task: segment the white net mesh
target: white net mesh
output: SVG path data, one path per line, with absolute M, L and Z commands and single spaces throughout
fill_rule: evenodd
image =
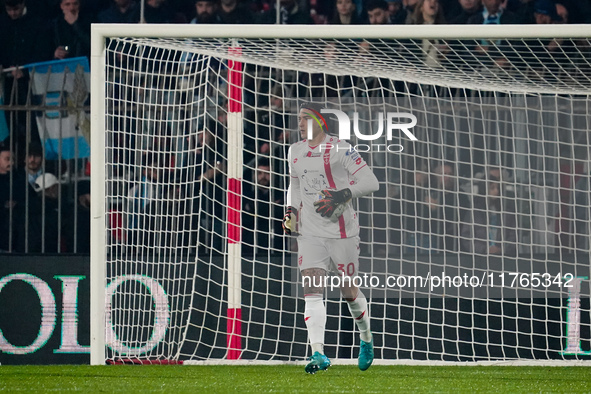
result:
M 361 271 L 378 279 L 362 286 L 369 301 L 377 358 L 456 361 L 511 359 L 584 359 L 590 350 L 589 295 L 589 94 L 591 89 L 588 39 L 398 40 L 304 40 L 148 39 L 112 37 L 107 44 L 106 208 L 109 213 L 107 255 L 108 309 L 107 359 L 190 360 L 225 358 L 228 354 L 228 225 L 228 169 L 237 150 L 228 134 L 228 59 L 243 62 L 241 159 L 243 163 L 241 229 L 241 359 L 300 360 L 309 355 L 294 242 L 281 231 L 287 183 L 285 159 L 289 145 L 299 139 L 296 121 L 299 101 L 312 99 L 359 117 L 359 129 L 368 134 L 377 127 L 377 112 L 411 113 L 418 118 L 413 130 L 417 143 L 397 134 L 387 144 L 401 144 L 403 152 L 393 153 L 355 137 L 351 139 L 381 182 L 380 191 L 356 202 L 361 228 Z M 326 350 L 329 357 L 356 358 L 358 339 L 345 302 L 329 290 Z M 497 203 L 488 196 L 496 186 L 501 193 Z M 239 45 L 240 56 L 228 50 Z

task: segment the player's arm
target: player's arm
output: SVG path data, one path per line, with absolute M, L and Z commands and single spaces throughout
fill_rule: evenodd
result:
M 367 165 L 358 171 L 355 175 L 356 179 L 357 179 L 355 184 L 350 186 L 351 193 L 353 198 L 359 197 L 363 196 L 368 195 L 379 190 L 379 183 L 377 178 L 371 169 Z
M 289 184 L 286 199 L 286 212 L 283 218 L 282 226 L 286 234 L 297 234 L 298 212 L 298 207 L 300 206 L 301 202 L 300 180 L 295 171 L 293 165 L 291 158 L 292 149 L 290 148 L 288 153 L 289 173 Z
M 320 213 L 322 217 L 331 217 L 340 205 L 347 204 L 351 199 L 373 193 L 379 189 L 379 182 L 371 170 L 357 152 L 350 152 L 347 154 L 342 154 L 341 163 L 349 173 L 357 179 L 357 182 L 349 187 L 339 190 L 325 190 L 321 191 L 321 198 L 313 204 L 316 206 L 316 212 Z
M 349 187 L 339 190 L 324 190 L 320 192 L 321 198 L 314 203 L 317 212 L 323 217 L 331 217 L 333 214 L 341 205 L 349 203 L 350 199 L 373 193 L 379 189 L 379 184 L 373 172 L 367 166 L 360 170 L 360 174 L 357 182 Z
M 350 175 L 356 179 L 355 183 L 349 187 L 351 193 L 351 197 L 355 198 L 368 195 L 379 190 L 379 183 L 377 178 L 370 168 L 360 155 L 359 153 L 353 150 L 347 154 L 342 156 L 342 164 Z M 348 149 L 351 149 L 350 144 Z

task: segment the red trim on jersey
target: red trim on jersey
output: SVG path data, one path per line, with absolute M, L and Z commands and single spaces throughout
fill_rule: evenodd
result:
M 332 145 L 329 145 L 323 155 L 324 167 L 326 175 L 330 188 L 336 190 L 336 184 L 335 184 L 330 163 L 330 152 L 332 148 Z M 347 238 L 345 223 L 344 217 L 340 215 L 339 220 L 339 227 L 341 238 Z
M 354 173 L 351 174 L 353 175 L 357 174 L 355 173 L 357 172 L 361 169 L 365 167 L 366 165 L 367 167 L 367 163 L 365 164 L 361 167 L 357 169 Z
M 355 319 L 355 320 L 359 320 L 362 319 L 366 312 L 365 310 L 361 315 L 356 318 Z
M 310 316 L 306 317 L 305 316 L 305 321 L 309 321 L 307 320 L 310 319 Z
M 330 164 L 330 151 L 332 148 L 332 146 L 328 146 L 326 150 L 323 155 L 324 167 L 328 182 L 331 189 L 336 189 L 336 187 L 332 174 L 332 170 Z
M 341 237 L 342 238 L 347 238 L 345 222 L 344 217 L 341 215 L 339 218 L 339 226 Z

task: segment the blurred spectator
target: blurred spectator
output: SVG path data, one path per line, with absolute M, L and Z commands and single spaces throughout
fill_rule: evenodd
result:
M 515 199 L 515 190 L 513 184 L 513 178 L 508 170 L 495 166 L 488 166 L 485 170 L 479 171 L 474 175 L 474 179 L 467 181 L 459 186 L 460 196 L 460 206 L 466 209 L 471 209 L 473 201 L 467 200 L 468 196 L 472 196 L 481 193 L 483 191 L 478 188 L 482 186 L 482 180 L 487 179 L 494 179 L 499 180 L 502 188 L 501 193 L 506 198 Z
M 105 10 L 109 8 L 113 0 L 82 0 L 80 6 L 81 11 L 84 15 L 88 15 L 94 24 L 96 22 L 96 18 L 98 14 Z
M 360 17 L 358 15 L 355 4 L 352 0 L 336 0 L 334 13 L 329 23 L 332 24 L 343 24 L 341 25 L 357 24 L 361 23 Z
M 574 23 L 584 23 L 589 21 L 589 12 L 591 12 L 591 5 L 588 1 L 568 0 L 521 0 L 518 7 L 514 6 L 510 8 L 511 2 L 507 5 L 508 9 L 517 15 L 521 23 L 530 24 L 570 23 L 570 16 L 576 14 Z
M 280 0 L 280 9 L 278 10 L 274 8 L 262 14 L 261 19 L 261 23 L 268 24 L 275 24 L 278 16 L 279 24 L 313 24 L 314 22 L 309 13 L 309 12 L 301 7 L 297 0 Z
M 144 156 L 142 166 L 142 173 L 140 181 L 129 190 L 127 198 L 126 211 L 127 215 L 126 222 L 127 228 L 132 232 L 139 227 L 140 222 L 140 218 L 147 206 L 155 200 L 160 200 L 162 193 L 162 183 L 163 173 L 156 153 L 151 153 Z
M 3 92 L 0 88 L 0 96 L 3 96 L 3 104 L 26 105 L 29 94 L 30 79 L 28 71 L 18 67 L 28 64 L 52 59 L 51 50 L 51 45 L 47 37 L 47 24 L 44 19 L 28 7 L 25 0 L 4 0 L 3 5 L 6 13 L 0 15 L 0 68 L 14 68 L 9 73 L 0 75 L 3 82 Z M 16 146 L 25 146 L 26 137 L 27 111 L 16 111 L 12 116 L 15 121 L 11 126 Z M 32 121 L 32 132 L 37 133 L 37 125 Z
M 481 0 L 458 0 L 461 7 L 460 13 L 452 17 L 449 21 L 450 24 L 466 24 L 470 18 L 474 17 L 478 13 L 482 13 L 482 7 Z
M 436 164 L 430 173 L 426 163 L 418 163 L 417 172 L 407 174 L 403 191 L 404 206 L 405 220 L 404 227 L 407 232 L 405 242 L 408 247 L 417 247 L 419 254 L 432 252 L 451 251 L 458 251 L 457 236 L 459 232 L 459 216 L 454 166 L 449 163 L 442 163 Z M 412 249 L 406 251 L 412 252 Z
M 188 180 L 186 171 L 181 171 L 176 173 L 174 177 L 168 177 L 171 173 L 166 173 L 167 178 L 162 183 L 162 198 L 152 201 L 145 209 L 144 213 L 140 216 L 137 241 L 136 245 L 145 248 L 161 255 L 172 253 L 185 255 L 198 244 L 196 239 L 198 220 L 198 207 L 193 204 L 193 197 L 186 193 L 190 190 L 190 182 L 194 180 Z
M 221 23 L 228 24 L 251 24 L 255 22 L 253 13 L 250 10 L 244 3 L 239 0 L 220 0 L 220 6 L 218 12 L 219 18 Z
M 440 4 L 439 0 L 420 0 L 417 4 L 407 23 L 410 24 L 441 24 L 445 23 L 445 20 L 443 10 Z
M 420 0 L 403 0 L 403 7 L 406 11 L 409 16 L 413 13 L 415 8 L 419 1 Z
M 227 117 L 225 112 L 221 111 L 216 118 L 208 118 L 203 129 L 198 131 L 196 138 L 190 137 L 188 153 L 186 160 L 187 166 L 192 172 L 189 179 L 196 179 L 195 189 L 199 188 L 200 201 L 199 220 L 201 230 L 199 243 L 214 252 L 222 252 L 224 243 L 223 236 L 225 229 L 226 204 L 225 206 L 227 184 L 226 171 L 227 166 L 226 162 L 227 148 L 226 139 Z M 191 194 L 196 196 L 199 191 L 195 190 Z
M 575 202 L 576 186 L 580 179 L 584 173 L 584 166 L 582 162 L 563 157 L 560 160 L 559 174 L 558 209 L 556 213 L 555 228 L 557 244 L 561 246 L 567 252 L 571 253 L 574 242 L 574 235 L 576 223 L 574 215 L 577 211 L 572 209 Z
M 134 15 L 136 15 L 138 11 L 137 10 L 138 4 L 133 0 L 112 0 L 112 3 L 109 8 L 99 13 L 97 19 L 99 23 L 134 23 Z
M 427 206 L 423 203 L 428 195 L 429 177 L 428 173 L 429 169 L 426 161 L 418 159 L 419 161 L 415 166 L 415 170 L 407 170 L 403 171 L 403 182 L 401 194 L 402 198 L 402 212 L 404 212 L 404 217 L 402 225 L 405 231 L 404 240 L 406 247 L 405 253 L 414 253 L 416 247 L 419 253 L 428 253 L 429 241 L 430 236 L 423 228 L 423 219 L 427 213 Z
M 368 53 L 373 54 L 379 57 L 386 55 L 391 57 L 393 64 L 398 64 L 398 62 L 403 62 L 408 63 L 408 52 L 405 47 L 406 42 L 402 40 L 380 39 L 370 39 L 362 41 L 359 45 L 362 57 Z M 384 0 L 370 0 L 366 6 L 368 22 L 373 25 L 388 25 L 391 23 L 388 3 Z M 370 86 L 389 86 L 393 81 L 385 78 L 377 78 L 374 80 L 370 79 L 365 82 Z M 394 91 L 400 92 L 406 89 L 405 84 L 396 80 Z M 357 84 L 357 78 L 351 78 L 351 85 L 354 86 Z
M 63 15 L 53 20 L 51 24 L 52 42 L 54 50 L 54 59 L 61 59 L 85 56 L 90 58 L 90 27 L 91 21 L 89 17 L 80 13 L 80 4 L 79 0 L 61 0 L 60 5 Z
M 390 24 L 390 16 L 388 3 L 384 0 L 372 0 L 368 2 L 366 7 L 367 15 L 369 24 L 376 25 L 381 25 Z
M 475 14 L 467 20 L 467 24 L 517 24 L 519 21 L 515 14 L 503 9 L 502 6 L 503 0 L 482 0 L 483 7 L 483 11 Z
M 413 12 L 407 22 L 409 24 L 441 24 L 445 23 L 445 20 L 442 8 L 440 5 L 439 0 L 420 0 L 417 4 Z M 422 52 L 422 56 L 416 56 L 423 59 L 426 65 L 433 67 L 439 66 L 441 62 L 442 53 L 446 53 L 448 49 L 441 40 L 432 40 L 424 39 L 414 45 L 419 45 Z M 409 44 L 407 49 L 412 50 L 414 49 L 412 44 Z
M 56 176 L 50 173 L 46 173 L 36 179 L 34 187 L 38 194 L 42 205 L 31 206 L 28 217 L 29 221 L 28 244 L 28 252 L 33 253 L 57 253 L 61 252 L 72 251 L 72 244 L 69 244 L 73 238 L 72 232 L 75 231 L 73 223 L 73 207 Z
M 555 23 L 561 20 L 556 11 L 556 5 L 553 1 L 549 0 L 536 0 L 534 4 L 534 16 L 536 24 L 550 24 Z
M 0 250 L 7 251 L 12 249 L 12 243 L 9 237 L 12 233 L 11 228 L 11 215 L 16 204 L 14 193 L 11 187 L 11 177 L 10 173 L 13 166 L 13 160 L 8 141 L 0 142 Z
M 575 233 L 576 234 L 574 247 L 576 251 L 589 252 L 591 245 L 589 237 L 591 234 L 590 228 L 591 218 L 591 169 L 588 167 L 586 174 L 580 177 L 575 186 L 574 200 Z M 587 166 L 590 167 L 591 161 L 588 161 Z
M 255 133 L 251 131 L 244 136 L 245 147 L 244 162 L 249 163 L 252 167 L 256 162 L 256 154 L 273 157 L 273 172 L 284 174 L 284 170 L 277 170 L 275 163 L 278 160 L 284 160 L 290 143 L 290 129 L 288 126 L 288 115 L 284 107 L 283 97 L 284 95 L 281 84 L 276 84 L 271 89 L 269 97 L 269 105 L 261 108 L 256 113 L 256 122 L 258 126 Z M 283 163 L 279 168 L 284 168 Z
M 408 10 L 403 5 L 403 0 L 388 0 L 388 9 L 390 17 L 390 23 L 398 25 L 401 24 L 405 24 L 408 17 Z
M 444 162 L 436 165 L 431 175 L 430 185 L 431 187 L 429 195 L 426 199 L 429 209 L 429 228 L 428 230 L 431 235 L 431 248 L 436 250 L 457 251 L 457 236 L 459 233 L 459 217 L 457 193 L 457 186 L 455 170 L 453 164 Z
M 444 13 L 444 17 L 445 21 L 449 21 L 452 18 L 460 13 L 462 9 L 461 5 L 459 4 L 459 0 L 439 0 L 441 9 L 442 9 Z
M 10 149 L 10 143 L 8 139 L 3 142 L 0 142 L 0 251 L 21 251 L 20 245 L 22 244 L 23 239 L 24 224 L 26 208 L 25 204 L 27 200 L 26 190 L 27 184 L 23 170 L 18 170 L 13 167 L 13 155 Z M 36 195 L 29 198 L 29 202 L 34 203 Z
M 208 128 L 198 133 L 197 140 L 197 147 L 195 148 L 198 165 L 203 165 L 200 180 L 203 181 L 212 181 L 221 173 L 225 172 L 226 165 L 225 163 L 226 147 L 222 137 L 224 134 L 215 128 Z M 198 161 L 202 159 L 202 163 Z
M 470 65 L 465 62 L 473 56 L 470 49 L 466 47 L 466 41 L 460 40 L 449 40 L 446 42 L 449 49 L 446 53 L 446 61 L 453 65 L 455 67 L 465 67 L 470 68 Z M 479 14 L 482 14 L 483 10 L 481 0 L 459 0 L 460 8 L 457 13 L 450 16 L 449 24 L 467 24 L 469 19 L 474 17 Z
M 511 67 L 511 61 L 520 58 L 515 51 L 516 46 L 511 44 L 505 40 L 497 40 L 493 42 L 486 40 L 481 40 L 479 44 L 472 49 L 472 55 L 477 57 L 476 62 L 481 63 L 487 70 L 492 70 L 496 68 L 505 69 Z M 468 19 L 467 24 L 518 24 L 520 21 L 516 15 L 502 8 L 503 0 L 482 0 L 483 6 L 483 11 L 474 15 Z
M 27 174 L 27 178 L 30 185 L 33 186 L 37 178 L 43 174 L 43 149 L 40 143 L 30 143 L 28 151 L 25 157 L 25 170 Z
M 48 60 L 51 58 L 49 44 L 46 39 L 47 35 L 46 29 L 48 24 L 43 21 L 43 19 L 27 8 L 25 0 L 4 0 L 4 7 L 7 14 L 0 15 L 0 63 L 3 68 L 16 67 L 31 63 Z M 14 78 L 18 79 L 23 77 L 23 70 L 15 69 L 10 73 Z M 25 82 L 24 86 L 26 98 L 26 90 L 28 86 Z
M 145 23 L 153 24 L 174 23 L 186 23 L 187 19 L 181 14 L 177 12 L 164 0 L 145 0 L 144 11 L 144 15 Z M 136 10 L 135 14 L 132 19 L 135 22 L 141 22 L 141 7 L 137 6 L 135 10 Z
M 85 180 L 78 183 L 77 192 L 77 202 L 75 211 L 76 219 L 75 224 L 76 228 L 75 233 L 70 231 L 68 234 L 70 238 L 68 242 L 71 246 L 69 251 L 77 253 L 90 253 L 90 227 L 91 223 L 90 216 L 90 204 L 91 200 L 90 189 L 90 181 Z
M 569 13 L 568 9 L 565 5 L 558 3 L 555 4 L 556 12 L 559 17 L 559 21 L 558 19 L 557 23 L 562 23 L 566 24 L 569 23 Z
M 566 40 L 562 38 L 543 38 L 527 40 L 527 47 L 536 56 L 531 56 L 515 61 L 514 64 L 522 70 L 527 70 L 533 75 L 537 77 L 542 77 L 547 80 L 558 80 L 566 76 L 557 74 L 555 71 L 568 70 L 572 63 L 571 56 L 576 57 L 578 51 L 572 40 Z M 536 24 L 544 25 L 548 24 L 563 23 L 556 10 L 557 4 L 550 0 L 535 0 L 533 10 L 533 16 Z M 558 63 L 564 67 L 556 67 L 552 70 L 548 70 L 548 64 Z M 566 71 L 562 71 L 565 75 Z
M 283 190 L 271 187 L 271 170 L 269 158 L 259 158 L 253 177 L 246 173 L 244 178 L 252 181 L 244 182 L 243 199 L 243 220 L 242 224 L 243 232 L 243 252 L 247 254 L 261 253 L 268 254 L 270 248 L 277 250 L 283 250 L 283 241 L 281 221 L 283 206 Z
M 519 23 L 526 24 L 535 24 L 534 13 L 534 6 L 535 0 L 508 0 L 503 3 L 502 7 L 507 11 L 513 13 L 516 17 Z
M 388 3 L 384 0 L 370 0 L 366 6 L 368 24 L 377 25 L 385 25 L 390 24 L 390 16 L 388 8 Z M 383 40 L 377 39 L 372 39 L 368 40 L 363 40 L 360 45 L 362 52 L 372 52 L 376 50 L 380 51 L 384 49 Z
M 561 18 L 563 23 L 591 23 L 591 1 L 587 0 L 558 0 L 556 6 L 556 11 Z
M 461 234 L 462 250 L 470 253 L 515 256 L 517 243 L 515 205 L 509 200 L 504 198 L 500 180 L 487 175 L 486 179 L 480 181 L 478 187 L 478 193 L 474 198 L 473 209 L 466 212 L 461 227 Z
M 26 14 L 34 15 L 38 18 L 45 22 L 47 22 L 58 16 L 61 12 L 58 7 L 59 3 L 59 0 L 25 0 L 26 7 L 27 9 Z M 5 0 L 1 0 L 0 4 L 6 4 Z M 4 10 L 0 10 L 0 15 L 4 15 Z M 47 23 L 44 23 L 44 27 L 47 27 Z
M 194 24 L 206 24 L 221 23 L 221 20 L 217 12 L 217 6 L 216 1 L 210 0 L 196 0 L 195 5 L 196 17 L 189 23 Z
M 273 5 L 277 2 L 274 0 L 249 0 L 248 2 L 250 10 L 254 13 L 260 14 L 263 13 L 267 12 L 273 8 Z

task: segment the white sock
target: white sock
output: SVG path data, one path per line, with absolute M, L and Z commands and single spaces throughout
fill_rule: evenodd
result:
M 305 310 L 304 315 L 308 333 L 308 335 L 313 353 L 317 351 L 324 355 L 324 348 L 323 350 L 325 332 L 326 316 L 326 311 L 323 299 L 323 295 L 319 294 L 305 295 Z
M 347 301 L 348 306 L 351 314 L 354 319 L 357 326 L 360 332 L 360 338 L 365 342 L 370 342 L 372 338 L 370 327 L 370 320 L 367 301 L 363 293 L 359 290 L 357 297 L 352 301 Z

